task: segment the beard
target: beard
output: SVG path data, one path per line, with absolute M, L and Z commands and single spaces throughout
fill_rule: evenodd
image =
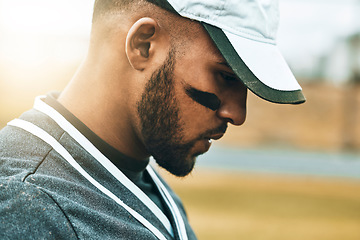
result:
M 191 172 L 195 163 L 195 157 L 188 156 L 193 144 L 192 142 L 182 144 L 183 134 L 183 128 L 179 118 L 179 110 L 177 100 L 174 93 L 173 69 L 174 65 L 174 55 L 172 50 L 162 66 L 154 72 L 150 79 L 147 83 L 141 99 L 137 104 L 137 108 L 140 119 L 141 127 L 141 132 L 146 150 L 151 154 L 159 166 L 164 168 L 171 173 L 177 176 L 185 176 Z
M 173 77 L 173 72 L 175 61 L 174 52 L 170 51 L 165 63 L 157 70 L 152 75 L 146 85 L 140 101 L 136 104 L 140 120 L 141 128 L 141 132 L 146 150 L 153 156 L 158 165 L 175 175 L 181 177 L 188 175 L 193 170 L 197 156 L 201 154 L 201 152 L 190 154 L 191 150 L 197 141 L 203 140 L 208 136 L 218 133 L 225 133 L 227 126 L 226 122 L 217 128 L 210 130 L 202 134 L 197 138 L 191 141 L 184 143 L 183 136 L 184 129 L 179 116 L 179 111 L 178 102 L 175 96 L 174 82 Z

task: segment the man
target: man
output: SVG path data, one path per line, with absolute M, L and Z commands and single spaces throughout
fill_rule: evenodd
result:
M 0 133 L 1 184 L 0 235 L 2 239 L 196 239 L 187 219 L 180 200 L 148 164 L 151 155 L 161 167 L 178 176 L 186 176 L 193 169 L 196 157 L 209 149 L 212 140 L 220 139 L 225 132 L 228 124 L 241 125 L 245 122 L 247 89 L 268 101 L 279 103 L 303 103 L 305 99 L 298 84 L 277 49 L 274 41 L 278 19 L 276 1 L 262 1 L 152 0 L 95 0 L 93 23 L 89 52 L 84 62 L 62 94 L 54 93 L 36 99 L 34 108 L 11 122 Z

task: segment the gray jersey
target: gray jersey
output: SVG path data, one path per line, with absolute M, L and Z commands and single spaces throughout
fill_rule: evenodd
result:
M 148 166 L 145 171 L 152 178 L 160 193 L 165 203 L 168 214 L 164 214 L 153 202 L 93 145 L 64 118 L 55 110 L 38 98 L 38 107 L 23 114 L 18 121 L 0 130 L 0 239 L 140 239 L 196 239 L 194 234 L 187 220 L 186 215 L 180 200 L 163 180 Z

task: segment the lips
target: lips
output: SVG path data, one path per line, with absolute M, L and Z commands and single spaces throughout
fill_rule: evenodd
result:
M 200 147 L 199 152 L 199 154 L 202 154 L 208 151 L 212 143 L 212 140 L 217 140 L 221 138 L 224 134 L 225 133 L 221 133 L 217 134 L 209 135 L 208 136 L 201 138 L 201 142 L 203 143 L 202 147 Z
M 212 140 L 217 140 L 223 137 L 224 134 L 222 133 L 218 133 L 220 134 L 217 134 L 205 137 L 205 139 L 206 139 L 211 143 Z
M 223 137 L 225 133 L 227 128 L 227 124 L 225 123 L 216 128 L 208 131 L 205 133 L 201 135 L 199 139 L 203 139 L 208 141 L 210 144 L 212 140 L 217 140 Z
M 224 134 L 222 133 L 214 135 L 213 135 L 208 138 L 211 140 L 217 140 L 223 137 Z

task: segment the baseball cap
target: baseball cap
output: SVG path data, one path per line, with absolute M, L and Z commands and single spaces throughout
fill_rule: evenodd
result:
M 276 36 L 279 23 L 279 13 L 278 0 L 153 0 L 154 3 L 165 9 L 178 14 L 183 17 L 199 21 L 203 26 L 233 71 L 248 89 L 258 96 L 268 101 L 276 103 L 293 104 L 298 104 L 306 101 L 301 88 L 279 50 L 276 43 Z

